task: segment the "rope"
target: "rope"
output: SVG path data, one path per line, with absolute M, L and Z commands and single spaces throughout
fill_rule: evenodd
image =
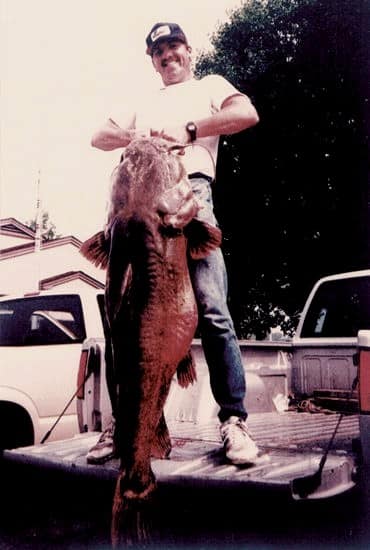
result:
M 337 433 L 342 419 L 345 413 L 341 412 L 338 419 L 337 423 L 331 437 L 324 453 L 321 459 L 317 473 L 320 477 L 327 459 L 328 454 L 332 447 L 332 445 Z M 347 399 L 347 404 L 351 398 L 356 388 L 358 383 L 358 377 L 356 376 L 352 384 L 351 391 Z
M 44 444 L 45 442 L 50 436 L 55 427 L 63 416 L 75 397 L 83 386 L 93 371 L 89 369 L 88 370 L 84 378 L 84 379 L 72 396 L 52 426 L 44 436 L 41 441 L 40 444 Z
M 212 166 L 214 174 L 214 180 L 216 176 L 216 164 L 214 159 L 210 151 L 205 145 L 198 143 L 190 143 L 183 145 L 179 144 L 175 144 L 168 150 L 170 151 L 178 149 L 179 150 L 183 150 L 189 147 L 200 147 L 206 150 L 211 159 Z

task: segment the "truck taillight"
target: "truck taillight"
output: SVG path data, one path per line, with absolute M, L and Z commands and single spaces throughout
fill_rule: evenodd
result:
M 370 413 L 370 350 L 360 349 L 359 358 L 359 405 L 361 413 Z
M 88 350 L 84 350 L 81 352 L 78 372 L 77 381 L 77 385 L 78 391 L 76 395 L 78 399 L 84 399 L 85 384 L 86 374 L 87 376 L 88 357 L 89 355 Z

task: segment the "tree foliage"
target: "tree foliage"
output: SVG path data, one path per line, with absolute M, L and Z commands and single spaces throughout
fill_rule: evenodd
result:
M 48 241 L 56 239 L 62 235 L 56 233 L 56 227 L 54 223 L 50 220 L 49 213 L 44 210 L 41 215 L 41 233 L 43 241 Z M 37 221 L 36 216 L 34 219 L 26 221 L 25 225 L 30 228 L 34 231 L 36 231 Z
M 248 0 L 230 15 L 229 21 L 219 26 L 211 39 L 215 50 L 199 55 L 195 69 L 199 76 L 211 73 L 222 74 L 241 90 L 249 95 L 261 116 L 258 125 L 239 134 L 222 138 L 215 191 L 215 206 L 224 234 L 224 250 L 229 270 L 231 307 L 240 336 L 257 335 L 262 338 L 271 327 L 282 322 L 288 332 L 293 327 L 309 290 L 316 279 L 330 273 L 368 267 L 368 133 L 367 128 L 369 63 L 368 46 L 368 2 L 361 0 Z M 291 323 L 274 314 L 274 310 L 288 313 Z

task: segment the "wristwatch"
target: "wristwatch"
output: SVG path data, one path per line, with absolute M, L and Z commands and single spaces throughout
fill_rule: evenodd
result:
M 188 122 L 186 125 L 186 129 L 188 132 L 189 133 L 191 142 L 195 141 L 197 136 L 197 127 L 194 122 Z

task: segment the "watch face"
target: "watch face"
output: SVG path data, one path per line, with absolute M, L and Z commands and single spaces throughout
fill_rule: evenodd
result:
M 196 138 L 196 132 L 197 128 L 195 124 L 193 122 L 189 122 L 188 124 L 187 122 L 186 128 L 190 135 L 191 141 L 194 141 Z

